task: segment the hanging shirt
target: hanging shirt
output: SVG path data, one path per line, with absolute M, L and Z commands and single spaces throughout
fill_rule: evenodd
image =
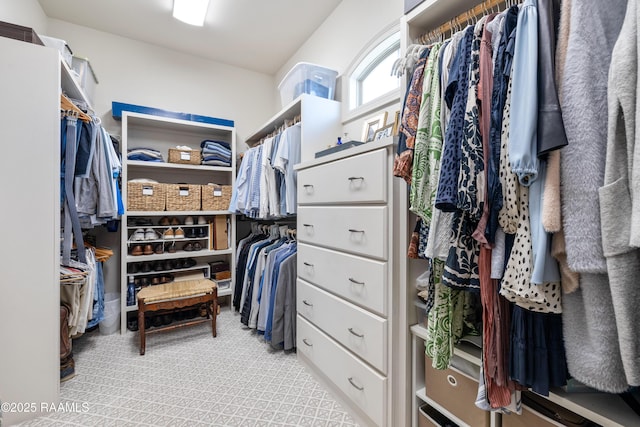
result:
M 293 167 L 301 161 L 301 124 L 298 123 L 287 128 L 283 131 L 276 155 L 273 161 L 273 166 L 284 174 L 285 187 L 286 215 L 296 214 L 297 210 L 297 173 Z

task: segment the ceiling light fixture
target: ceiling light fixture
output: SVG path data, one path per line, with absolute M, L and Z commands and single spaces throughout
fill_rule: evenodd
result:
M 209 0 L 174 0 L 173 17 L 188 24 L 196 26 L 203 26 L 209 4 Z

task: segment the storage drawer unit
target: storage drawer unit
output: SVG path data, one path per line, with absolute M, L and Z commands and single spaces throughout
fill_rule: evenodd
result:
M 298 165 L 298 260 L 297 271 L 298 353 L 303 363 L 320 375 L 328 388 L 340 394 L 340 399 L 359 424 L 392 427 L 405 425 L 407 416 L 405 391 L 408 378 L 404 361 L 403 344 L 400 337 L 407 329 L 406 310 L 401 308 L 403 291 L 394 290 L 394 279 L 400 275 L 392 264 L 403 257 L 391 236 L 399 231 L 398 219 L 394 221 L 394 198 L 404 186 L 402 182 L 395 183 L 392 172 L 394 154 L 393 139 L 387 138 L 344 150 Z
M 383 316 L 387 314 L 387 283 L 386 278 L 388 266 L 386 262 L 378 261 L 305 244 L 298 243 L 297 270 L 299 277 L 341 297 Z
M 384 203 L 387 199 L 387 188 L 385 174 L 381 172 L 386 170 L 387 156 L 385 150 L 381 149 L 369 153 L 332 162 L 321 168 L 313 168 L 300 171 L 298 175 L 298 204 L 315 204 L 322 203 L 326 204 L 347 203 Z

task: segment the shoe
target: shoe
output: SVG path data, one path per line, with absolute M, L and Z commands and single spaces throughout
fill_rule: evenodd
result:
M 151 318 L 152 326 L 157 327 L 162 326 L 162 319 L 160 315 L 156 315 Z
M 163 269 L 163 265 L 162 261 L 157 260 L 152 263 L 152 267 L 153 271 L 162 271 Z
M 193 245 L 193 251 L 199 251 L 203 248 L 200 242 L 194 242 Z
M 164 253 L 164 245 L 161 243 L 157 244 L 156 244 L 154 248 L 154 253 L 156 254 L 160 254 Z
M 185 237 L 184 232 L 181 227 L 178 227 L 174 232 L 174 238 L 179 239 L 181 239 Z
M 152 255 L 154 251 L 152 245 L 148 244 L 144 246 L 143 254 L 146 255 Z
M 177 249 L 176 248 L 175 242 L 173 242 L 168 246 L 167 251 L 170 253 L 175 253 Z
M 188 238 L 196 238 L 197 236 L 196 229 L 194 228 L 187 228 L 185 231 L 185 237 Z
M 199 316 L 202 317 L 206 317 L 208 313 L 207 314 L 207 310 L 206 305 L 202 304 L 199 308 Z
M 198 225 L 203 225 L 207 224 L 206 220 L 203 216 L 199 216 L 197 222 Z
M 172 217 L 170 220 L 170 225 L 175 226 L 180 225 L 180 223 L 177 217 Z
M 152 269 L 152 263 L 150 262 L 143 262 L 141 265 L 141 272 L 146 273 L 151 271 Z
M 149 286 L 150 282 L 148 277 L 142 277 L 140 280 L 140 286 L 143 287 Z
M 207 237 L 207 235 L 206 228 L 199 228 L 197 231 L 197 237 L 199 238 L 203 238 Z
M 160 277 L 156 276 L 152 276 L 154 277 L 151 280 L 151 285 L 159 285 L 160 283 Z
M 163 216 L 159 221 L 158 225 L 163 226 L 168 226 L 170 225 L 170 221 L 168 217 L 167 216 Z
M 173 276 L 169 274 L 162 274 L 160 278 L 160 283 L 163 284 L 168 283 L 173 281 Z
M 194 267 L 197 263 L 195 259 L 191 258 L 186 258 L 188 259 L 182 260 L 184 261 L 183 265 L 184 267 L 182 268 L 189 268 Z
M 164 230 L 163 237 L 165 239 L 171 239 L 175 238 L 174 232 L 172 228 L 170 228 L 165 231 Z
M 144 241 L 145 239 L 145 230 L 141 228 L 139 228 L 131 235 L 129 240 L 132 241 Z
M 189 216 L 188 216 L 185 218 L 184 225 L 193 225 L 194 223 L 193 217 Z
M 173 321 L 173 316 L 170 314 L 165 314 L 161 316 L 162 318 L 162 324 L 164 325 L 168 325 L 172 323 Z
M 130 274 L 135 274 L 139 272 L 139 265 L 136 263 L 131 263 L 127 265 L 127 273 Z
M 194 250 L 193 244 L 190 242 L 188 243 L 187 243 L 183 246 L 183 250 L 189 252 Z
M 134 245 L 131 251 L 131 255 L 136 256 L 143 255 L 143 247 L 140 245 Z
M 153 240 L 157 240 L 159 239 L 159 235 L 152 229 L 151 228 L 147 228 L 145 232 L 145 236 L 144 240 L 148 240 L 146 241 Z
M 131 331 L 138 331 L 138 323 L 137 319 L 127 320 L 127 329 Z

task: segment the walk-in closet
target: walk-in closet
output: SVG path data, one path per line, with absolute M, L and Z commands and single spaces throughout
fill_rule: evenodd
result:
M 230 0 L 6 0 L 0 3 L 1 151 L 5 249 L 0 258 L 0 427 L 76 426 L 471 427 L 567 426 L 630 427 L 640 425 L 640 293 L 635 285 L 640 266 L 634 166 L 638 94 L 639 0 L 348 0 L 247 2 Z

